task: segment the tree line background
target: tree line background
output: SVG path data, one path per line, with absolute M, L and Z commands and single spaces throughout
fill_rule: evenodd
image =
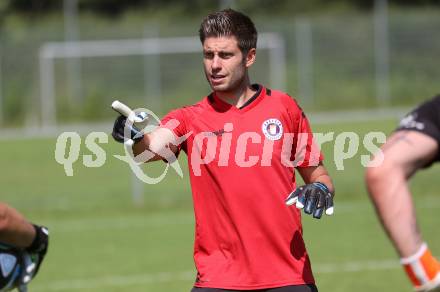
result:
M 215 10 L 219 8 L 222 3 L 231 3 L 233 7 L 256 13 L 282 13 L 286 11 L 290 13 L 300 13 L 317 11 L 321 11 L 327 9 L 341 9 L 372 10 L 375 0 L 295 0 L 297 1 L 283 0 L 270 1 L 264 0 L 247 0 L 225 1 L 185 0 L 163 0 L 159 1 L 153 0 L 77 0 L 79 10 L 85 12 L 91 12 L 111 16 L 121 14 L 129 10 L 137 9 L 156 10 L 164 10 L 169 9 L 181 11 L 188 15 L 196 15 L 202 13 L 208 9 Z M 0 12 L 3 16 L 16 13 L 41 15 L 53 12 L 62 9 L 64 1 L 60 0 L 0 0 Z M 388 0 L 391 6 L 415 7 L 432 6 L 436 6 L 440 7 L 440 0 Z

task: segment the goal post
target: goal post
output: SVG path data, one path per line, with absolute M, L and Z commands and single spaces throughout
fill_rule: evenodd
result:
M 46 43 L 41 46 L 39 51 L 40 89 L 40 112 L 41 128 L 45 128 L 57 126 L 56 115 L 55 64 L 55 60 L 60 59 L 100 57 L 142 56 L 155 55 L 180 54 L 201 52 L 201 47 L 199 37 L 171 37 L 169 38 L 155 38 L 112 40 L 61 42 L 52 42 Z M 270 86 L 282 90 L 286 90 L 286 58 L 284 37 L 276 33 L 260 33 L 258 43 L 258 49 L 264 49 L 268 50 L 269 74 Z

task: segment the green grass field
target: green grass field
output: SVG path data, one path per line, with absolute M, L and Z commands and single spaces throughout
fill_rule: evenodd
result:
M 109 139 L 109 143 L 103 146 L 107 153 L 106 163 L 101 168 L 85 168 L 80 161 L 74 163 L 74 177 L 66 177 L 62 166 L 54 160 L 55 139 L 34 139 L 30 140 L 4 141 L 0 142 L 2 172 L 0 183 L 2 187 L 1 200 L 10 203 L 33 221 L 47 225 L 51 231 L 51 244 L 48 256 L 39 276 L 30 286 L 30 291 L 190 291 L 195 275 L 192 256 L 193 232 L 193 221 L 191 197 L 184 155 L 180 158 L 185 172 L 183 180 L 171 170 L 165 180 L 156 185 L 144 185 L 144 206 L 134 206 L 131 197 L 131 174 L 127 165 L 113 157 L 113 154 L 123 154 L 123 148 Z M 340 292 L 349 291 L 411 291 L 409 283 L 399 265 L 395 253 L 380 227 L 365 191 L 360 155 L 367 152 L 363 150 L 353 158 L 345 161 L 345 170 L 334 170 L 332 144 L 325 144 L 326 163 L 333 177 L 337 190 L 335 215 L 319 221 L 304 217 L 305 237 L 320 291 Z M 418 174 L 412 182 L 421 228 L 435 255 L 440 255 L 440 238 L 438 224 L 440 205 L 440 195 L 437 190 L 438 166 Z M 395 120 L 364 123 L 315 125 L 314 131 L 355 132 L 362 137 L 368 131 L 382 130 L 388 134 L 394 126 Z M 159 173 L 165 165 L 154 163 L 145 168 L 154 173 Z M 80 154 L 90 154 L 83 146 Z

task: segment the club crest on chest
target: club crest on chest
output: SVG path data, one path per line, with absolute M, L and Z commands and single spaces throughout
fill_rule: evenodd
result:
M 264 121 L 262 125 L 262 130 L 266 138 L 273 141 L 278 140 L 282 137 L 283 132 L 283 128 L 282 123 L 278 119 L 272 118 Z

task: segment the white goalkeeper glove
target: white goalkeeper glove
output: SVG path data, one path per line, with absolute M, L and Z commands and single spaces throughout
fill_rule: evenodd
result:
M 113 138 L 118 142 L 123 143 L 128 146 L 131 146 L 138 141 L 142 139 L 144 134 L 143 129 L 147 126 L 149 122 L 149 118 L 147 113 L 143 112 L 136 113 L 124 104 L 118 101 L 114 101 L 111 107 L 121 115 L 115 119 L 112 134 Z

